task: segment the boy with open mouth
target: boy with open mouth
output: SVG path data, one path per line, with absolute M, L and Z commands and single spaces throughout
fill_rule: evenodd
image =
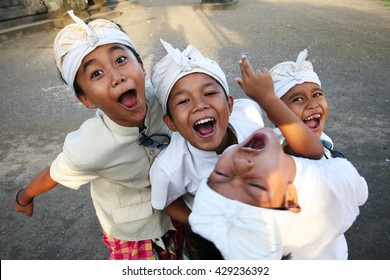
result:
M 237 259 L 252 260 L 270 259 L 279 260 L 284 258 L 305 260 L 316 259 L 324 259 L 328 260 L 348 258 L 347 243 L 340 242 L 340 238 L 352 225 L 359 213 L 359 207 L 366 202 L 368 195 L 367 183 L 349 161 L 341 158 L 326 160 L 313 160 L 291 156 L 285 153 L 279 143 L 277 136 L 271 128 L 260 128 L 241 143 L 228 148 L 220 158 L 209 178 L 202 181 L 196 196 L 189 219 L 192 230 L 215 244 L 225 259 Z M 207 248 L 201 248 L 200 254 L 207 255 Z
M 324 146 L 324 153 L 323 158 L 326 159 L 336 157 L 344 157 L 341 153 L 333 150 L 333 142 L 330 137 L 323 132 L 328 114 L 328 106 L 325 95 L 321 87 L 321 82 L 318 76 L 313 69 L 313 65 L 307 60 L 308 52 L 306 49 L 299 53 L 296 62 L 290 61 L 286 61 L 278 64 L 271 68 L 270 72 L 274 81 L 275 93 L 302 121 L 314 133 L 320 138 Z M 288 153 L 294 154 L 288 142 L 278 129 L 274 130 L 278 135 L 283 146 Z
M 14 209 L 31 217 L 34 209 L 34 198 L 51 190 L 59 184 L 76 190 L 86 184 L 90 185 L 92 198 L 96 213 L 103 230 L 103 240 L 109 250 L 109 259 L 133 259 L 142 260 L 165 259 L 177 259 L 173 226 L 169 217 L 162 211 L 152 209 L 149 175 L 149 169 L 154 158 L 164 146 L 168 144 L 170 131 L 162 121 L 163 111 L 155 97 L 150 82 L 146 82 L 143 63 L 133 43 L 127 34 L 114 22 L 103 19 L 98 19 L 85 23 L 70 10 L 69 14 L 75 22 L 65 27 L 58 33 L 54 43 L 54 48 L 57 67 L 67 85 L 75 92 L 76 96 L 87 109 L 97 109 L 95 117 L 85 121 L 79 129 L 68 134 L 63 145 L 63 150 L 51 164 L 41 172 L 23 189 L 17 193 Z
M 218 159 L 219 155 L 230 145 L 239 143 L 257 129 L 264 126 L 262 115 L 262 109 L 272 116 L 296 153 L 306 157 L 317 158 L 322 157 L 322 146 L 319 140 L 287 107 L 274 93 L 272 80 L 268 71 L 254 71 L 244 55 L 239 66 L 243 77 L 236 80 L 251 99 L 235 99 L 230 95 L 227 81 L 224 73 L 216 62 L 205 57 L 191 44 L 183 52 L 173 48 L 170 44 L 161 40 L 168 54 L 153 67 L 151 80 L 156 90 L 156 95 L 165 112 L 164 121 L 173 132 L 170 145 L 157 157 L 150 171 L 150 175 L 152 186 L 152 204 L 154 208 L 163 210 L 175 220 L 187 225 L 193 199 L 199 186 L 200 180 L 208 177 Z

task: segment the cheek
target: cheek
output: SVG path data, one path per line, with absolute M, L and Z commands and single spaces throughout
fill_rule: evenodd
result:
M 325 101 L 321 103 L 321 106 L 323 110 L 325 116 L 327 116 L 328 112 L 328 105 L 326 101 Z
M 270 203 L 272 208 L 278 208 L 282 206 L 283 204 L 285 194 L 286 190 L 286 184 L 285 180 L 283 180 L 284 176 L 281 174 L 277 175 L 276 173 L 269 179 L 268 183 L 270 187 L 269 198 L 271 203 Z
M 287 106 L 289 107 L 288 108 L 296 115 L 301 118 L 302 118 L 302 115 L 304 111 L 304 107 L 303 105 L 295 104 L 291 104 Z

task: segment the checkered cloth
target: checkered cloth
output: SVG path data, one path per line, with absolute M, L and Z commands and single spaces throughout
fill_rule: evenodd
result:
M 109 259 L 112 260 L 175 260 L 181 257 L 180 251 L 177 250 L 176 231 L 171 231 L 167 232 L 164 236 L 155 240 L 147 239 L 149 240 L 131 241 L 127 241 L 114 238 L 107 235 L 103 229 L 103 241 L 106 245 L 110 252 Z

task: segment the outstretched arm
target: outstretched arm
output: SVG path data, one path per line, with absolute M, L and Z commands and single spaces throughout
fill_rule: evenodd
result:
M 285 137 L 290 146 L 296 155 L 314 159 L 320 159 L 323 155 L 323 147 L 318 137 L 274 94 L 274 88 L 272 78 L 270 74 L 266 68 L 254 71 L 247 57 L 243 55 L 240 61 L 241 78 L 235 78 L 236 81 L 248 96 L 254 100 L 264 109 L 268 116 L 279 128 Z
M 50 173 L 50 167 L 47 167 L 42 171 L 32 180 L 28 186 L 17 194 L 16 201 L 14 204 L 14 211 L 24 213 L 30 218 L 33 214 L 34 203 L 33 199 L 37 196 L 46 192 L 54 188 L 58 183 L 51 178 Z

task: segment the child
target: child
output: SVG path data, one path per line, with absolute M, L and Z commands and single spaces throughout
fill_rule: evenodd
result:
M 195 198 L 189 221 L 193 231 L 210 240 L 216 245 L 225 259 L 280 259 L 287 255 L 292 259 L 347 259 L 347 244 L 339 242 L 339 237 L 350 228 L 359 213 L 359 206 L 364 204 L 368 196 L 368 189 L 365 179 L 361 177 L 351 163 L 344 159 L 334 159 L 318 161 L 295 157 L 286 154 L 280 145 L 276 134 L 269 128 L 261 128 L 250 136 L 243 142 L 226 151 L 220 158 L 208 180 L 203 180 Z
M 190 45 L 182 52 L 173 48 L 169 43 L 162 42 L 168 54 L 154 66 L 151 79 L 156 91 L 157 96 L 165 112 L 164 121 L 174 133 L 170 144 L 156 159 L 151 169 L 150 174 L 152 186 L 152 204 L 154 208 L 164 210 L 175 220 L 187 225 L 191 205 L 201 179 L 208 177 L 218 159 L 218 155 L 222 153 L 226 147 L 240 142 L 246 138 L 250 133 L 263 126 L 262 112 L 257 103 L 249 99 L 240 99 L 234 100 L 229 94 L 229 90 L 225 75 L 216 62 L 204 57 L 194 46 Z M 262 73 L 254 83 L 264 83 L 260 89 L 247 94 L 265 108 L 268 114 L 273 115 L 292 145 L 296 152 L 309 157 L 320 157 L 322 153 L 322 146 L 314 134 L 274 95 L 272 79 L 268 73 Z M 247 59 L 243 56 L 243 71 L 253 72 Z M 307 139 L 304 143 L 300 137 Z
M 312 64 L 306 60 L 308 52 L 305 48 L 298 56 L 296 62 L 288 61 L 280 63 L 271 68 L 270 72 L 274 81 L 275 93 L 320 139 L 324 146 L 324 159 L 336 157 L 344 157 L 341 153 L 333 150 L 333 141 L 323 132 L 328 113 L 328 105 L 317 74 L 314 72 Z M 286 151 L 291 154 L 291 149 L 283 136 L 277 128 L 275 131 L 280 138 L 282 144 Z
M 170 230 L 173 229 L 170 219 L 164 212 L 152 209 L 150 183 L 148 173 L 151 163 L 162 147 L 169 143 L 169 130 L 162 121 L 162 110 L 154 95 L 150 84 L 145 85 L 145 74 L 142 61 L 129 37 L 113 22 L 99 18 L 86 24 L 70 11 L 69 14 L 76 23 L 68 25 L 58 33 L 54 43 L 56 64 L 64 80 L 75 92 L 78 99 L 89 109 L 98 109 L 95 117 L 84 122 L 79 129 L 67 135 L 62 151 L 49 167 L 43 170 L 26 188 L 19 191 L 16 196 L 15 211 L 24 213 L 31 217 L 33 213 L 34 198 L 52 189 L 58 184 L 74 189 L 79 189 L 82 185 L 90 183 L 92 197 L 96 212 L 103 230 L 103 240 L 110 250 L 110 259 L 176 259 L 174 239 Z
M 249 99 L 241 99 L 235 100 L 230 96 L 225 74 L 216 62 L 204 57 L 194 46 L 190 45 L 182 52 L 161 40 L 168 54 L 153 67 L 151 80 L 156 90 L 156 94 L 165 112 L 164 121 L 171 130 L 179 133 L 173 133 L 170 145 L 157 157 L 151 169 L 150 174 L 152 186 L 152 204 L 154 208 L 164 210 L 176 220 L 186 224 L 193 197 L 196 193 L 200 180 L 208 177 L 218 159 L 218 154 L 222 153 L 226 147 L 244 140 L 250 133 L 263 126 L 262 112 L 256 103 Z M 268 113 L 274 115 L 280 125 L 283 132 L 287 135 L 297 152 L 309 157 L 319 156 L 323 149 L 315 135 L 273 94 L 273 83 L 269 75 L 263 74 L 254 83 L 264 82 L 265 86 L 249 93 L 251 97 L 266 109 Z M 309 138 L 307 142 L 297 141 L 296 134 Z M 174 202 L 183 196 L 186 203 Z M 246 67 L 250 67 L 249 62 L 243 57 Z M 253 69 L 244 69 L 248 72 Z

